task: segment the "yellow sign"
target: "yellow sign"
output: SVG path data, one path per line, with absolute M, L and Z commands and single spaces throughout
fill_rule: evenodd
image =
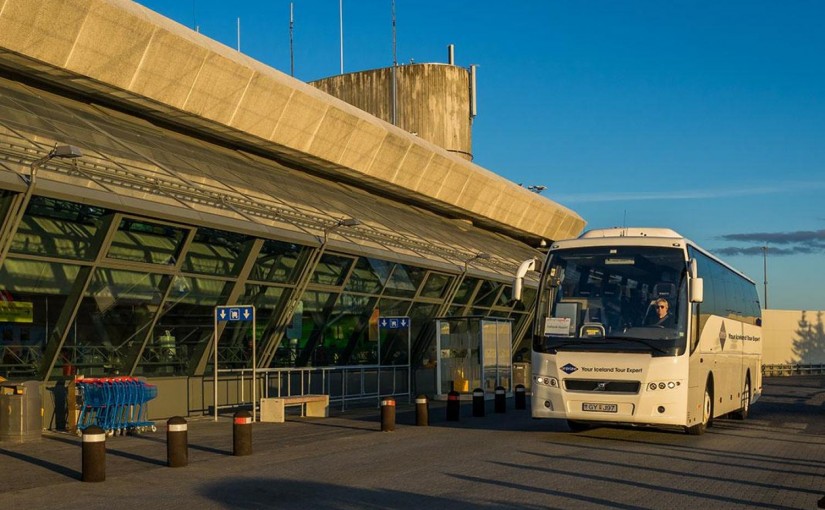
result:
M 29 323 L 33 323 L 33 303 L 29 302 L 5 301 L 0 301 L 0 322 Z

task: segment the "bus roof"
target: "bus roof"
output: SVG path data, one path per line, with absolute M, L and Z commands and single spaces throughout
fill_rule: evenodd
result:
M 632 227 L 612 227 L 614 228 L 596 229 L 587 231 L 580 235 L 578 239 L 599 238 L 632 237 L 649 237 L 672 238 L 682 239 L 684 237 L 671 229 L 666 228 Z

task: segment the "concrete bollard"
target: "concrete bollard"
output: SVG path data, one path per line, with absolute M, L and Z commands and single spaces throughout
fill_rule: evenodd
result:
M 456 391 L 449 391 L 448 396 L 446 410 L 446 417 L 447 421 L 459 421 L 460 415 L 460 394 Z
M 240 456 L 251 455 L 252 451 L 252 419 L 251 414 L 247 411 L 239 411 L 234 414 L 233 423 L 233 456 Z
M 506 395 L 505 388 L 501 386 L 495 387 L 495 413 L 506 413 Z
M 82 473 L 81 480 L 84 482 L 105 482 L 106 434 L 102 428 L 95 426 L 90 426 L 83 431 L 82 438 Z
M 485 401 L 484 390 L 480 388 L 476 388 L 473 392 L 473 417 L 485 417 Z
M 416 405 L 416 426 L 429 426 L 429 417 L 428 400 L 427 395 L 421 394 L 416 397 L 415 401 Z
M 514 401 L 515 405 L 515 409 L 520 410 L 526 409 L 526 390 L 523 384 L 518 384 L 515 388 Z
M 188 463 L 188 425 L 186 420 L 181 417 L 178 416 L 170 418 L 167 422 L 167 467 L 185 467 Z
M 395 430 L 396 412 L 396 403 L 395 399 L 391 397 L 387 397 L 381 401 L 381 432 L 391 432 Z

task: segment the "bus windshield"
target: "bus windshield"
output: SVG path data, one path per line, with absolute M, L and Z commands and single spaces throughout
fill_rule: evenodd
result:
M 625 246 L 594 247 L 561 249 L 550 253 L 543 275 L 534 350 L 553 353 L 559 350 L 593 350 L 603 352 L 650 352 L 652 356 L 677 356 L 685 352 L 688 309 L 685 254 L 681 248 Z

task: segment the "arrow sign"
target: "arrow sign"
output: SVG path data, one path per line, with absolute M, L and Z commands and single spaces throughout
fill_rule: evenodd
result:
M 217 322 L 246 322 L 254 320 L 254 307 L 250 305 L 251 306 L 219 306 L 215 307 L 215 316 Z
M 379 321 L 379 327 L 386 329 L 406 329 L 411 326 L 411 322 L 409 317 L 381 317 Z

